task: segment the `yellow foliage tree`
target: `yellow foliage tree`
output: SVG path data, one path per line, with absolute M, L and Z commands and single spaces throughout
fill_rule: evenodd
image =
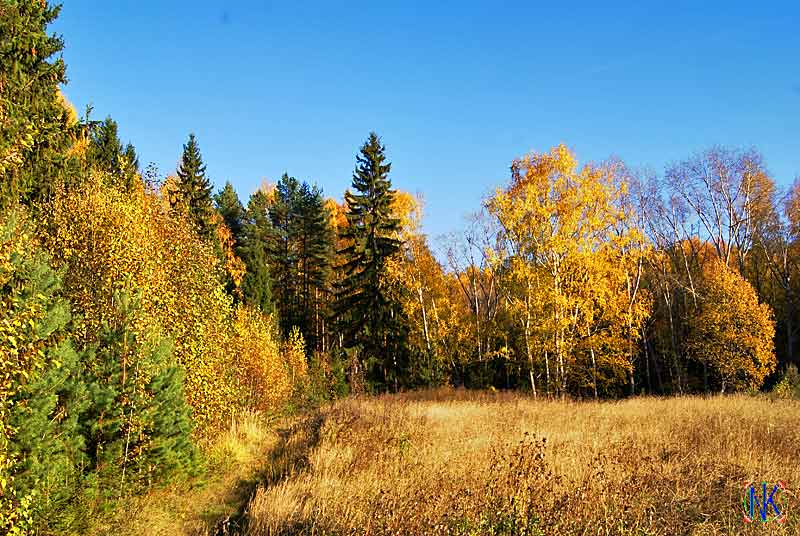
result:
M 193 409 L 200 433 L 221 426 L 238 405 L 235 389 L 235 370 L 228 350 L 231 333 L 232 304 L 221 283 L 221 268 L 210 246 L 202 242 L 183 219 L 171 215 L 161 200 L 142 186 L 132 192 L 124 193 L 102 186 L 102 178 L 94 178 L 77 190 L 59 191 L 45 212 L 46 222 L 41 229 L 42 241 L 51 254 L 54 266 L 65 269 L 64 289 L 80 318 L 75 329 L 75 341 L 84 345 L 94 342 L 103 323 L 114 318 L 114 293 L 133 287 L 141 292 L 142 314 L 138 316 L 136 330 L 140 335 L 159 329 L 174 340 L 174 355 L 186 371 L 186 396 Z
M 291 395 L 295 382 L 302 382 L 307 374 L 304 346 L 298 332 L 293 332 L 282 350 L 277 340 L 277 328 L 271 315 L 266 315 L 253 308 L 241 305 L 236 308 L 232 349 L 238 371 L 237 390 L 244 401 L 246 406 L 261 411 L 270 411 L 284 403 Z
M 596 394 L 596 353 L 601 345 L 592 341 L 624 326 L 628 344 L 626 350 L 607 353 L 624 358 L 608 362 L 629 373 L 632 369 L 632 342 L 638 339 L 640 321 L 644 319 L 639 283 L 643 250 L 633 246 L 643 243 L 641 232 L 632 224 L 630 212 L 623 201 L 626 185 L 620 174 L 621 167 L 613 164 L 599 166 L 585 165 L 580 169 L 573 154 L 562 144 L 547 153 L 529 155 L 513 162 L 511 182 L 488 199 L 486 206 L 499 225 L 498 246 L 491 256 L 497 271 L 504 274 L 503 286 L 504 294 L 523 331 L 526 356 L 529 365 L 531 389 L 536 393 L 535 370 L 538 363 L 543 363 L 547 392 L 553 386 L 558 394 L 565 392 L 570 368 L 575 366 L 578 346 L 588 348 L 591 357 Z
M 766 376 L 775 370 L 776 362 L 773 343 L 775 327 L 771 309 L 767 304 L 760 303 L 753 287 L 739 274 L 726 266 L 722 260 L 714 259 L 705 267 L 702 281 L 699 288 L 700 299 L 697 313 L 690 318 L 691 333 L 686 348 L 694 358 L 707 363 L 720 374 L 722 390 L 756 389 L 761 386 Z

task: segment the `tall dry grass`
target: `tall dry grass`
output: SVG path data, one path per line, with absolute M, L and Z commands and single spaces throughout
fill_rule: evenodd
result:
M 248 506 L 247 535 L 300 534 L 731 534 L 800 533 L 797 485 L 800 481 L 800 406 L 799 402 L 745 396 L 630 399 L 618 402 L 535 401 L 523 395 L 440 391 L 340 401 L 282 432 L 281 440 L 268 456 L 264 482 Z M 744 524 L 743 513 L 744 482 L 785 480 L 789 487 L 778 503 L 789 510 L 785 524 Z

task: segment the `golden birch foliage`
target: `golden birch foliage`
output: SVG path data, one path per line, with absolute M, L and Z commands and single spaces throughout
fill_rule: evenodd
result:
M 306 356 L 306 346 L 301 331 L 296 325 L 292 329 L 287 340 L 283 343 L 283 355 L 288 373 L 290 382 L 293 387 L 303 385 L 308 376 L 308 364 Z
M 238 390 L 248 406 L 261 411 L 267 411 L 286 400 L 290 396 L 292 388 L 287 365 L 282 358 L 279 344 L 276 337 L 276 329 L 272 317 L 249 307 L 241 305 L 237 307 L 234 325 L 234 338 L 231 350 L 237 362 L 237 368 L 240 372 L 238 380 Z
M 200 433 L 222 425 L 237 407 L 234 373 L 229 347 L 232 310 L 231 300 L 220 283 L 220 268 L 211 248 L 199 239 L 186 221 L 170 215 L 162 200 L 140 187 L 137 191 L 123 194 L 113 189 L 101 187 L 101 180 L 91 180 L 79 190 L 58 193 L 47 209 L 47 220 L 41 231 L 43 242 L 52 255 L 54 266 L 65 268 L 64 283 L 65 291 L 80 319 L 76 324 L 75 336 L 78 343 L 87 344 L 93 342 L 104 321 L 110 321 L 115 313 L 113 302 L 116 291 L 134 288 L 141 290 L 142 314 L 138 316 L 135 328 L 139 336 L 158 329 L 174 340 L 174 356 L 186 370 L 186 396 L 193 409 Z
M 545 380 L 549 387 L 552 375 L 558 391 L 565 389 L 568 370 L 574 364 L 576 345 L 623 322 L 637 327 L 643 316 L 637 301 L 643 298 L 625 285 L 639 270 L 641 249 L 632 246 L 642 242 L 641 233 L 631 221 L 631 212 L 625 208 L 626 183 L 621 178 L 619 166 L 612 164 L 599 166 L 587 165 L 579 168 L 574 155 L 562 144 L 547 153 L 534 153 L 512 162 L 512 179 L 505 188 L 498 189 L 485 205 L 499 225 L 498 246 L 490 257 L 499 272 L 504 274 L 504 295 L 523 332 L 528 360 L 531 366 L 544 360 Z M 630 371 L 631 351 L 625 351 L 626 359 L 616 365 Z M 627 294 L 629 301 L 612 299 L 619 293 Z M 630 338 L 638 330 L 628 329 Z M 628 310 L 627 317 L 621 314 L 620 310 Z M 530 383 L 535 388 L 533 374 Z
M 398 190 L 393 201 L 393 216 L 402 222 L 399 237 L 403 242 L 402 254 L 388 261 L 387 276 L 395 283 L 405 288 L 407 292 L 401 294 L 401 304 L 409 324 L 409 341 L 413 347 L 439 360 L 458 359 L 468 354 L 475 343 L 471 340 L 474 335 L 468 307 L 462 298 L 457 279 L 446 274 L 430 249 L 426 236 L 420 232 L 423 214 L 423 201 L 420 197 Z
M 691 332 L 687 346 L 690 355 L 702 362 L 706 362 L 721 375 L 723 390 L 759 389 L 768 374 L 775 370 L 776 362 L 774 344 L 775 325 L 770 307 L 764 303 L 760 303 L 753 287 L 740 275 L 726 266 L 722 260 L 715 259 L 705 267 L 700 289 L 699 310 L 690 319 Z
M 235 239 L 232 232 L 225 224 L 223 219 L 220 213 L 215 211 L 212 216 L 212 221 L 215 228 L 216 239 L 221 248 L 224 259 L 224 270 L 230 277 L 236 292 L 238 293 L 243 279 L 246 272 L 246 264 L 235 254 Z

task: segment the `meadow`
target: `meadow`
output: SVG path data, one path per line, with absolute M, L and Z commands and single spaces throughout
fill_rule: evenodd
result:
M 242 452 L 258 452 L 248 462 L 259 466 L 243 488 L 251 495 L 248 502 L 241 492 L 165 491 L 147 498 L 131 523 L 131 512 L 125 514 L 128 529 L 153 533 L 272 535 L 439 534 L 467 535 L 500 534 L 798 534 L 800 525 L 796 517 L 800 468 L 800 402 L 745 395 L 668 398 L 648 397 L 609 402 L 547 401 L 516 393 L 442 389 L 368 398 L 350 397 L 265 430 L 252 420 L 224 437 L 223 459 L 242 459 Z M 744 523 L 745 481 L 772 482 L 786 481 L 788 488 L 774 497 L 787 521 Z M 228 497 L 228 513 L 216 505 L 200 519 L 199 504 Z

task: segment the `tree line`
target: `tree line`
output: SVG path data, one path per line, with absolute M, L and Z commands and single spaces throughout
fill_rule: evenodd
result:
M 241 411 L 277 412 L 292 399 L 318 400 L 358 392 L 383 392 L 439 385 L 525 389 L 535 396 L 617 397 L 643 393 L 669 394 L 763 389 L 774 385 L 797 359 L 800 182 L 781 192 L 757 151 L 714 147 L 667 167 L 662 175 L 634 172 L 619 161 L 581 164 L 564 144 L 512 160 L 508 180 L 483 201 L 461 232 L 431 241 L 422 230 L 423 199 L 393 188 L 386 146 L 374 131 L 358 149 L 350 185 L 339 202 L 313 183 L 284 174 L 275 184 L 263 184 L 243 203 L 230 181 L 215 193 L 196 136 L 189 134 L 176 171 L 163 178 L 153 164 L 142 169 L 134 145 L 121 141 L 117 122 L 80 117 L 60 92 L 66 76 L 61 39 L 46 32 L 60 10 L 43 2 L 0 0 L 0 360 L 0 525 L 8 533 L 84 530 L 86 521 L 121 498 L 202 471 L 204 445 Z

